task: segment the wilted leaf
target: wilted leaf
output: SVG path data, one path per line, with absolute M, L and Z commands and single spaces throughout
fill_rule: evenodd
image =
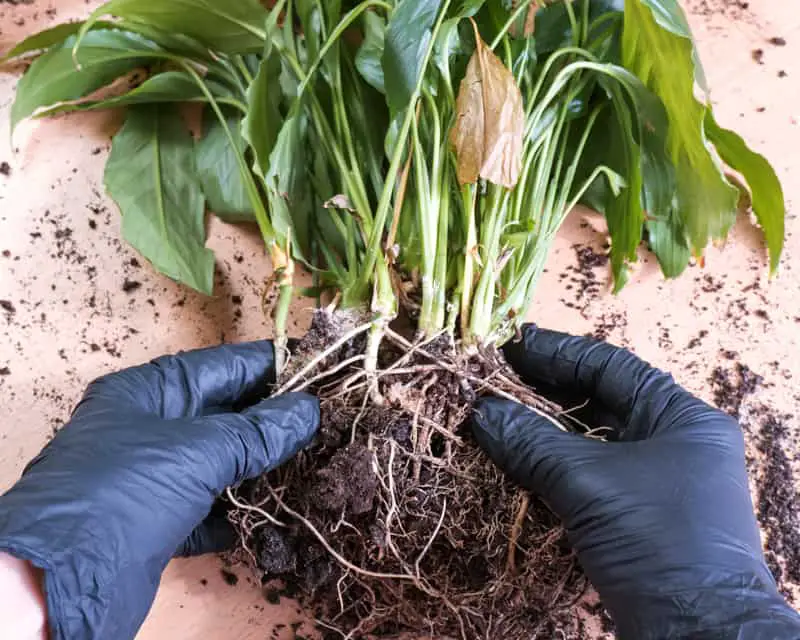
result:
M 140 105 L 130 109 L 125 125 L 115 137 L 105 171 L 105 186 L 122 211 L 122 229 L 124 238 L 162 273 L 199 291 L 210 295 L 213 287 L 214 255 L 205 247 L 204 200 L 197 176 L 192 138 L 177 111 L 170 105 Z
M 324 208 L 329 209 L 339 209 L 354 212 L 355 210 L 348 196 L 344 194 L 337 194 L 326 201 L 323 205 Z
M 451 142 L 456 153 L 458 166 L 458 180 L 462 185 L 476 182 L 479 177 L 508 188 L 513 188 L 519 180 L 525 124 L 525 116 L 521 93 L 512 74 L 479 36 L 476 29 L 477 46 L 467 68 L 466 75 L 461 84 L 456 106 L 457 118 L 451 134 Z
M 786 208 L 782 186 L 773 168 L 763 156 L 749 149 L 743 139 L 735 132 L 719 127 L 709 109 L 706 116 L 705 127 L 709 139 L 714 145 L 725 163 L 744 177 L 751 197 L 753 211 L 763 231 L 770 256 L 770 266 L 773 273 L 777 270 L 784 246 L 785 218 Z

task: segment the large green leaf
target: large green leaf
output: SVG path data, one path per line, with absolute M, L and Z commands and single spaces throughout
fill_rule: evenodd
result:
M 244 183 L 235 151 L 220 121 L 211 109 L 207 108 L 204 114 L 204 131 L 201 139 L 196 146 L 197 170 L 207 202 L 208 209 L 224 220 L 232 222 L 254 221 L 254 214 L 247 190 Z M 227 114 L 226 121 L 240 153 L 244 152 L 246 145 L 241 136 L 241 115 Z
M 206 96 L 191 76 L 184 72 L 168 71 L 149 78 L 139 86 L 125 94 L 101 100 L 93 100 L 64 103 L 39 111 L 36 115 L 42 117 L 62 113 L 103 110 L 139 104 L 174 102 L 207 102 Z M 206 85 L 219 103 L 234 106 L 241 106 L 236 100 L 230 97 L 230 91 L 223 85 L 207 80 Z
M 744 177 L 747 183 L 754 213 L 763 231 L 769 252 L 771 270 L 773 274 L 778 268 L 784 244 L 786 206 L 782 186 L 773 168 L 766 158 L 750 149 L 739 135 L 718 125 L 710 109 L 706 114 L 705 127 L 706 133 L 725 163 Z
M 10 60 L 34 53 L 43 51 L 53 46 L 62 44 L 68 37 L 77 34 L 85 23 L 81 22 L 68 23 L 60 24 L 32 35 L 16 45 L 2 57 L 0 57 L 0 65 Z M 111 23 L 103 22 L 99 22 L 94 25 L 94 29 L 106 29 L 115 27 Z
M 685 229 L 690 244 L 696 253 L 702 253 L 710 238 L 720 239 L 726 236 L 735 219 L 738 192 L 726 181 L 721 164 L 713 153 L 704 132 L 704 123 L 708 107 L 695 99 L 694 47 L 680 7 L 671 0 L 628 0 L 625 5 L 623 39 L 623 64 L 638 76 L 661 100 L 666 110 L 669 124 L 668 145 L 670 158 L 676 171 L 677 218 Z
M 359 49 L 355 61 L 356 66 L 360 74 L 369 84 L 382 93 L 386 93 L 384 74 L 382 59 L 384 49 L 386 24 L 385 20 L 377 14 L 372 12 L 367 12 L 364 17 L 364 41 Z
M 263 28 L 269 12 L 255 0 L 111 0 L 94 11 L 86 23 L 86 28 L 101 17 L 109 15 L 153 26 L 167 33 L 180 33 L 195 39 L 211 48 L 227 53 L 257 52 L 263 49 L 266 35 Z
M 105 172 L 106 189 L 122 211 L 122 229 L 124 238 L 162 273 L 201 292 L 211 295 L 213 287 L 214 255 L 205 247 L 204 200 L 197 175 L 193 141 L 178 112 L 171 105 L 139 105 L 130 109 L 125 125 L 115 137 Z
M 52 106 L 57 103 L 77 100 L 110 83 L 118 77 L 157 58 L 164 58 L 166 54 L 153 43 L 136 34 L 113 30 L 96 30 L 86 34 L 80 56 L 80 69 L 76 69 L 71 50 L 76 38 L 70 37 L 62 45 L 52 49 L 36 60 L 19 82 L 14 103 L 11 110 L 11 124 L 13 129 L 21 121 L 30 116 L 39 108 Z
M 268 171 L 270 157 L 283 122 L 283 117 L 280 110 L 282 97 L 280 84 L 281 64 L 277 55 L 266 55 L 262 61 L 258 71 L 247 93 L 248 109 L 247 115 L 242 122 L 241 128 L 244 139 L 252 148 L 255 158 L 255 169 L 262 178 Z
M 415 91 L 420 75 L 423 71 L 424 60 L 432 35 L 432 28 L 436 20 L 442 0 L 400 0 L 392 14 L 385 34 L 385 44 L 382 61 L 388 103 L 393 113 L 398 113 L 407 107 Z
M 309 233 L 311 204 L 305 181 L 305 162 L 306 122 L 304 114 L 300 113 L 290 117 L 284 122 L 269 159 L 269 169 L 265 176 L 272 221 L 279 240 L 293 236 L 295 251 L 300 258 L 308 261 L 310 241 Z

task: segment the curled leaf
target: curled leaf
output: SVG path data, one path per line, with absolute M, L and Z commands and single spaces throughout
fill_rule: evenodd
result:
M 477 47 L 470 61 L 457 98 L 457 118 L 451 134 L 451 143 L 456 153 L 458 179 L 461 185 L 476 183 L 479 177 L 507 188 L 514 188 L 520 176 L 525 122 L 525 117 L 521 93 L 512 73 L 482 40 L 476 29 Z
M 354 212 L 356 211 L 349 197 L 344 194 L 338 194 L 324 202 L 323 207 L 327 209 L 336 209 L 345 210 L 350 212 Z

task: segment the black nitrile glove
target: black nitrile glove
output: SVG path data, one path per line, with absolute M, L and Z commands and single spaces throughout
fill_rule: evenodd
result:
M 219 519 L 209 515 L 216 498 L 226 488 L 281 464 L 309 442 L 319 426 L 318 400 L 306 394 L 290 394 L 265 400 L 238 413 L 221 410 L 260 397 L 273 373 L 272 343 L 264 342 L 189 352 L 101 378 L 90 386 L 70 421 L 26 468 L 20 481 L 0 500 L 0 549 L 44 570 L 51 640 L 120 639 L 133 638 L 152 604 L 163 571 L 173 555 L 190 555 L 219 550 L 231 542 L 231 530 Z
M 670 377 L 624 350 L 592 340 L 526 326 L 522 341 L 509 344 L 504 350 L 508 361 L 528 384 L 572 392 L 591 399 L 618 418 L 616 442 L 601 442 L 561 431 L 551 423 L 513 402 L 491 399 L 480 402 L 473 425 L 477 440 L 502 470 L 522 486 L 541 496 L 563 521 L 581 564 L 616 622 L 619 638 L 641 640 L 676 638 L 735 640 L 800 638 L 800 618 L 783 600 L 765 562 L 748 486 L 742 431 L 736 421 L 678 387 Z

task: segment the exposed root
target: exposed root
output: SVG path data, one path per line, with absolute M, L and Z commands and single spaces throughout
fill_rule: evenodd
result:
M 577 638 L 578 620 L 565 612 L 586 584 L 553 516 L 542 504 L 511 486 L 473 442 L 467 426 L 475 397 L 486 392 L 520 400 L 543 415 L 560 411 L 518 383 L 496 353 L 465 355 L 445 335 L 414 344 L 391 328 L 383 328 L 387 339 L 376 357 L 374 373 L 365 372 L 368 323 L 352 322 L 344 326 L 325 317 L 316 319 L 309 341 L 295 355 L 294 369 L 280 391 L 310 388 L 320 396 L 322 415 L 321 433 L 312 447 L 287 465 L 228 496 L 236 507 L 232 517 L 245 545 L 244 555 L 266 579 L 281 578 L 318 617 L 324 637 L 366 640 L 372 638 L 447 639 L 559 637 Z M 373 403 L 373 385 L 381 395 L 382 405 Z

